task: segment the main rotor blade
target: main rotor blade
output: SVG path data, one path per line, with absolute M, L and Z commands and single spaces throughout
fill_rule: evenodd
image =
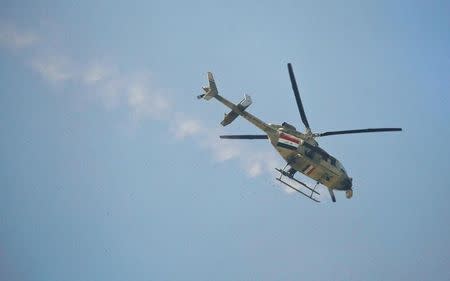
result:
M 303 107 L 299 92 L 296 81 L 291 63 L 288 63 L 288 69 L 291 82 L 293 91 L 296 99 L 297 104 L 301 117 L 303 123 L 308 130 L 310 130 L 309 124 Z
M 363 133 L 385 132 L 398 131 L 402 131 L 402 128 L 370 128 L 368 129 L 362 129 L 350 130 L 336 131 L 332 131 L 321 133 L 320 133 L 313 135 L 316 137 L 320 137 L 334 135 L 348 134 Z
M 268 139 L 268 136 L 266 135 L 221 135 L 220 138 L 223 139 Z

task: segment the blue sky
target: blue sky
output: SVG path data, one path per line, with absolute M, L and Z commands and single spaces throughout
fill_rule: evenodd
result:
M 9 1 L 1 6 L 0 17 L 0 280 L 429 280 L 450 280 L 449 161 L 450 74 L 449 2 L 443 1 L 276 1 L 243 2 L 239 1 L 137 1 L 133 3 L 109 1 L 52 2 L 48 1 Z M 260 133 L 240 118 L 224 129 L 219 124 L 226 109 L 218 103 L 195 100 L 206 80 L 206 71 L 214 71 L 220 93 L 231 100 L 239 101 L 244 93 L 250 94 L 254 102 L 249 111 L 271 124 L 287 121 L 302 129 L 287 73 L 286 63 L 292 61 L 311 128 L 316 132 L 371 127 L 403 127 L 403 133 L 365 134 L 320 138 L 320 145 L 340 160 L 354 179 L 354 196 L 350 201 L 340 192 L 334 205 L 323 190 L 322 203 L 315 204 L 276 185 L 273 170 L 284 162 L 266 141 L 236 142 L 218 140 L 219 133 Z

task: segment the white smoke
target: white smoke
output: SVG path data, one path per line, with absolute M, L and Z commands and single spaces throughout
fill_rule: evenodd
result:
M 206 124 L 186 112 L 177 112 L 175 104 L 168 96 L 167 91 L 155 86 L 149 74 L 144 72 L 130 73 L 123 73 L 118 66 L 112 63 L 101 62 L 97 59 L 89 60 L 84 64 L 77 59 L 77 63 L 69 55 L 54 54 L 49 56 L 47 51 L 46 55 L 36 54 L 29 62 L 33 70 L 52 85 L 70 82 L 85 87 L 87 92 L 95 93 L 96 99 L 107 109 L 126 108 L 134 119 L 138 122 L 149 120 L 167 123 L 170 132 L 174 139 L 180 140 L 188 138 L 192 138 L 202 147 L 209 152 L 216 161 L 221 162 L 236 159 L 238 164 L 249 177 L 268 176 L 273 176 L 273 169 L 281 164 L 280 159 L 268 146 L 267 150 L 259 151 L 241 142 L 222 140 L 217 137 L 222 133 L 219 129 L 207 128 Z M 22 32 L 11 26 L 0 26 L 0 42 L 5 45 L 20 47 L 30 47 L 37 42 L 38 35 L 27 32 Z

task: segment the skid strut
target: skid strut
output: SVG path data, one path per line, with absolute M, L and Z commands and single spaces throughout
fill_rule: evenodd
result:
M 280 171 L 280 176 L 275 179 L 292 189 L 298 192 L 312 200 L 316 202 L 321 202 L 315 198 L 314 199 L 314 194 L 320 195 L 320 193 L 315 190 L 319 183 L 318 181 L 313 188 L 310 187 L 304 183 L 298 180 L 293 177 L 294 173 L 293 174 L 291 170 L 287 172 L 285 170 L 288 165 L 288 164 L 282 169 L 275 168 L 279 173 Z M 293 186 L 287 182 L 282 179 L 283 176 L 287 177 L 292 180 L 298 183 L 308 189 L 312 193 L 308 194 Z

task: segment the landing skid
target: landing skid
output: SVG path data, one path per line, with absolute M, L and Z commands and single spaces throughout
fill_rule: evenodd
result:
M 314 194 L 320 195 L 320 193 L 319 193 L 315 190 L 319 183 L 315 183 L 317 184 L 312 188 L 307 185 L 304 183 L 294 178 L 292 173 L 287 172 L 281 169 L 276 168 L 277 171 L 280 172 L 280 177 L 275 179 L 277 180 L 285 185 L 290 188 L 298 192 L 312 200 L 319 203 L 320 201 L 313 197 Z M 311 194 L 308 195 L 308 194 L 298 189 L 282 179 L 283 176 L 287 177 L 292 180 L 298 183 L 306 188 L 311 191 Z

